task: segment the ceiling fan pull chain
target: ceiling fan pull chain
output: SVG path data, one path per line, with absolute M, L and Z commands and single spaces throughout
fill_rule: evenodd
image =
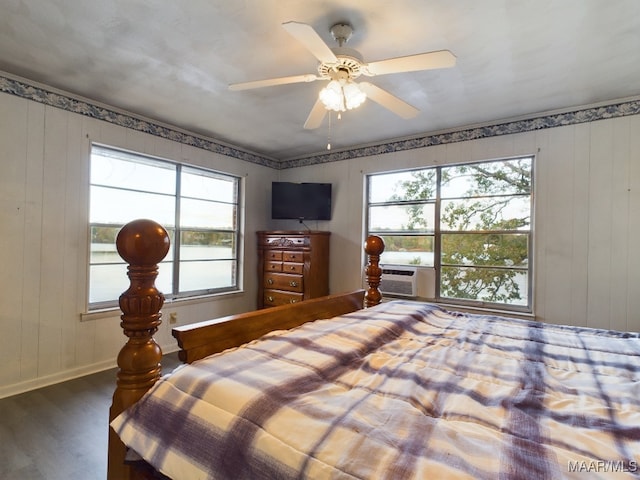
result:
M 332 115 L 331 111 L 329 111 L 328 126 L 328 137 L 327 150 L 331 150 L 331 121 Z

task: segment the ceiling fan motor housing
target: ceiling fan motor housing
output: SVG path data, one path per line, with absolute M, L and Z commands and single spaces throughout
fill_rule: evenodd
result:
M 352 37 L 353 29 L 349 23 L 337 23 L 332 26 L 330 30 L 333 37 L 338 43 L 338 47 L 331 48 L 331 50 L 337 58 L 338 63 L 328 62 L 321 62 L 318 68 L 318 72 L 322 78 L 334 78 L 337 76 L 344 76 L 344 72 L 347 72 L 348 79 L 352 80 L 361 75 L 364 62 L 362 55 L 356 50 L 342 46 Z
M 319 63 L 318 70 L 319 75 L 325 78 L 332 78 L 332 72 L 339 70 L 347 70 L 349 74 L 349 78 L 352 79 L 359 77 L 362 73 L 362 68 L 364 63 L 363 58 L 359 52 L 353 49 L 344 47 L 336 47 L 331 49 L 337 58 L 339 63 L 325 62 Z

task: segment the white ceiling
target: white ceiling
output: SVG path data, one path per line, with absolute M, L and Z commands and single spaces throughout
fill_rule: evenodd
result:
M 0 70 L 42 83 L 276 159 L 285 160 L 325 152 L 328 135 L 328 117 L 318 130 L 303 130 L 303 125 L 322 85 L 321 81 L 229 92 L 228 84 L 305 73 L 316 73 L 317 60 L 280 26 L 289 20 L 310 24 L 330 46 L 337 46 L 328 29 L 336 22 L 351 22 L 355 32 L 347 46 L 359 50 L 366 62 L 447 48 L 457 56 L 457 65 L 451 69 L 386 75 L 366 79 L 420 109 L 418 117 L 405 121 L 371 101 L 331 122 L 333 150 L 536 113 L 640 95 L 640 0 L 176 0 L 168 1 L 134 0 L 91 1 L 83 0 L 1 0 L 0 5 Z

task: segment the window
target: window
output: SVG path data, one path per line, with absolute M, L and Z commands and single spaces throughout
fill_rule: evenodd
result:
M 91 241 L 89 271 L 89 308 L 94 309 L 115 306 L 120 295 L 126 288 L 126 265 L 116 251 L 115 241 L 117 233 L 124 224 L 138 218 L 149 218 L 161 224 L 168 231 L 171 241 L 171 248 L 159 268 L 156 286 L 168 298 L 178 298 L 237 290 L 238 286 L 239 198 L 239 178 L 229 175 L 99 146 L 93 144 L 91 156 L 90 197 L 90 229 Z
M 436 299 L 465 304 L 506 307 L 516 310 L 531 311 L 532 193 L 532 179 L 533 157 L 521 157 L 512 159 L 434 167 L 416 170 L 368 175 L 367 180 L 367 233 L 379 235 L 384 239 L 386 247 L 380 260 L 385 264 L 433 266 L 436 271 Z

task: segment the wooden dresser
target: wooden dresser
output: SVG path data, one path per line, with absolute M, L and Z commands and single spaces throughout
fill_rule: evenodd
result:
M 258 300 L 258 308 L 262 308 L 296 302 L 329 294 L 329 258 L 330 232 L 324 231 L 258 231 L 258 273 L 259 277 Z

